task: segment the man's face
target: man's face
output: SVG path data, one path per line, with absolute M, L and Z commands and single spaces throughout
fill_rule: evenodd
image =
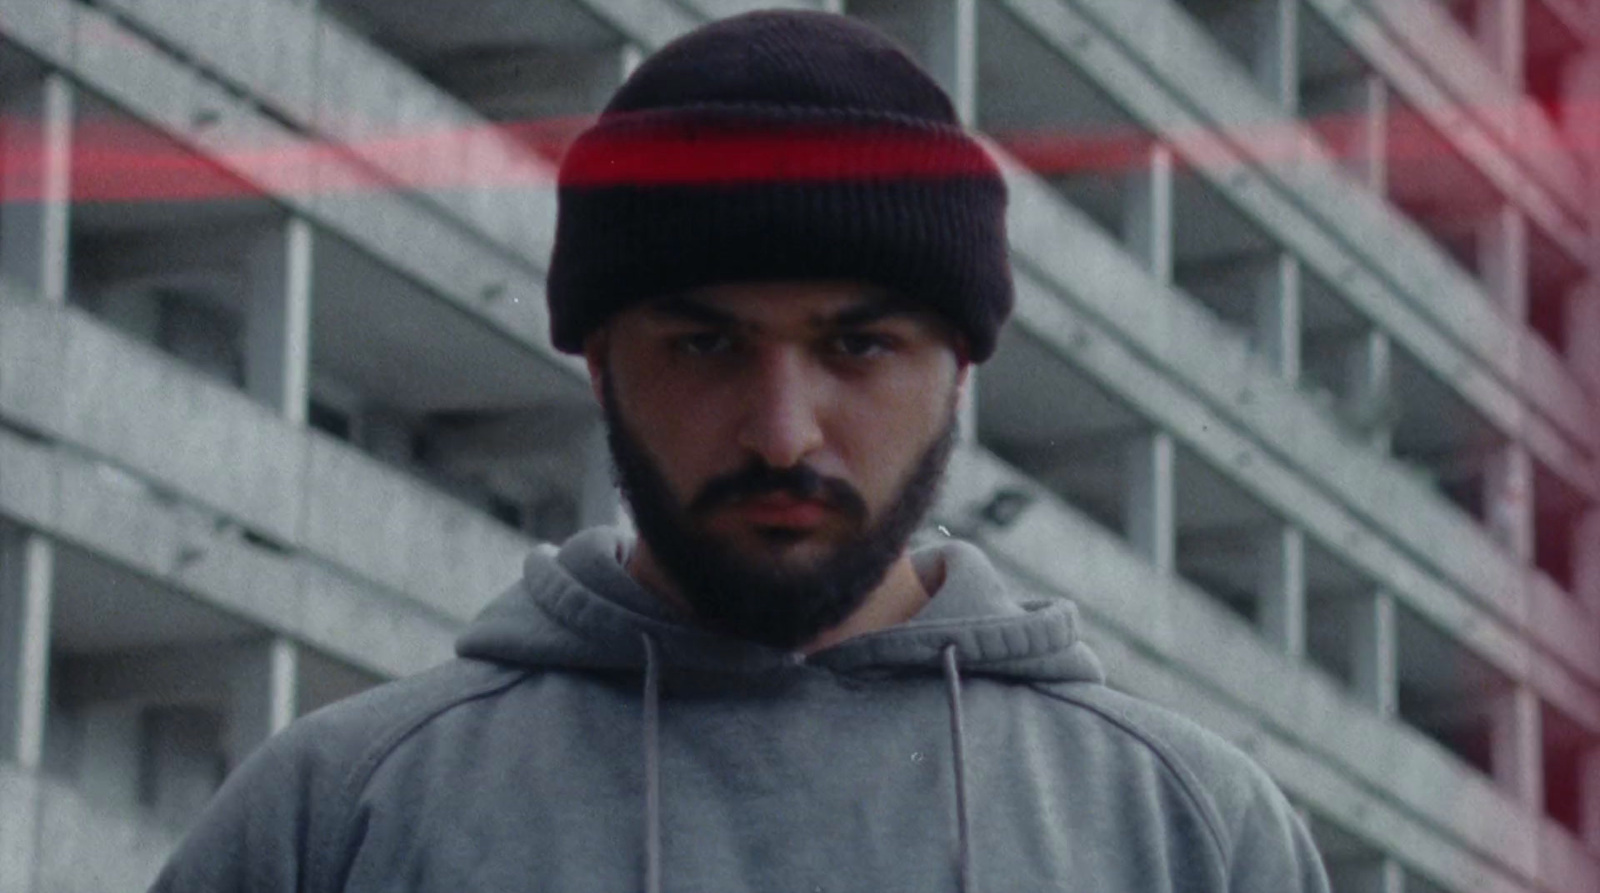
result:
M 788 649 L 847 618 L 882 579 L 932 502 L 955 436 L 955 405 L 967 375 L 949 328 L 933 315 L 890 302 L 874 289 L 847 283 L 766 283 L 701 289 L 619 313 L 587 346 L 586 354 L 604 410 L 618 475 L 650 559 L 702 623 L 726 633 Z

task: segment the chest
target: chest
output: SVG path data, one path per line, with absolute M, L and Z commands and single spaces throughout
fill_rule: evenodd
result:
M 660 778 L 659 828 L 665 891 L 958 890 L 955 758 L 942 692 L 935 685 L 927 693 L 847 688 L 748 702 L 683 697 L 663 703 L 655 760 Z M 627 691 L 548 691 L 510 723 L 489 722 L 475 733 L 445 742 L 421 742 L 373 780 L 362 806 L 360 839 L 349 866 L 347 890 L 462 891 L 537 890 L 561 893 L 638 890 L 643 886 L 647 831 L 646 758 L 641 712 Z M 970 851 L 984 890 L 1180 891 L 1183 863 L 1199 857 L 1149 798 L 1124 797 L 1086 766 L 1073 767 L 1072 742 L 1008 704 L 973 692 L 967 702 Z

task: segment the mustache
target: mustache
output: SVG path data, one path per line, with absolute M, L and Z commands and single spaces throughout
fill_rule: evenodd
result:
M 798 500 L 821 502 L 855 520 L 865 519 L 867 511 L 863 498 L 845 481 L 825 476 L 806 465 L 778 469 L 759 462 L 739 471 L 714 479 L 705 485 L 688 507 L 690 514 L 704 514 L 724 505 L 741 500 L 774 495 L 785 495 Z

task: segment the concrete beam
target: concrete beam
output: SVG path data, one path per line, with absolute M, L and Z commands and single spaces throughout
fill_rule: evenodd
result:
M 1152 143 L 1143 164 L 1135 165 L 1127 175 L 1126 203 L 1123 212 L 1123 241 L 1125 246 L 1159 282 L 1170 284 L 1173 279 L 1174 253 L 1173 204 L 1173 154 L 1170 148 L 1160 143 Z
M 1016 323 L 1143 415 L 1170 432 L 1271 510 L 1325 542 L 1345 544 L 1342 557 L 1354 568 L 1459 639 L 1470 650 L 1514 678 L 1528 673 L 1530 651 L 1520 640 L 1531 635 L 1541 646 L 1530 653 L 1536 666 L 1562 660 L 1585 679 L 1599 679 L 1592 620 L 1526 627 L 1527 608 L 1512 596 L 1526 574 L 1495 547 L 1485 531 L 1445 505 L 1435 492 L 1363 451 L 1330 448 L 1338 443 L 1337 430 L 1305 402 L 1247 360 L 1244 345 L 1216 336 L 1192 303 L 1156 286 L 1084 216 L 1047 203 L 1043 188 L 1013 173 L 1019 212 L 1031 224 L 1042 208 L 1069 237 L 1056 241 L 1053 254 L 1029 254 L 1059 285 L 1049 286 L 1028 270 L 1018 270 Z M 1529 590 L 1537 613 L 1549 611 L 1563 596 L 1537 587 Z M 1587 701 L 1573 712 L 1594 716 L 1593 701 Z M 1419 556 L 1436 571 L 1417 573 Z M 1148 356 L 1164 357 L 1164 369 L 1151 366 Z M 1327 498 L 1328 487 L 1342 494 L 1340 503 Z M 1020 227 L 1015 236 L 1029 241 L 1034 235 Z M 1077 347 L 1086 337 L 1094 350 Z
M 1291 659 L 1303 659 L 1306 652 L 1306 618 L 1305 545 L 1303 532 L 1285 523 L 1266 534 L 1259 541 L 1257 555 L 1257 576 L 1258 624 L 1263 637 Z
M 281 226 L 261 235 L 247 253 L 249 291 L 245 338 L 245 390 L 254 398 L 273 409 L 292 425 L 305 425 L 308 410 L 311 351 L 311 323 L 313 231 L 309 222 L 300 217 L 289 217 Z
M 1565 239 L 1584 210 L 1579 193 L 1580 172 L 1548 117 L 1524 101 L 1520 85 L 1502 74 L 1502 65 L 1521 65 L 1506 56 L 1496 59 L 1479 37 L 1487 27 L 1502 29 L 1488 40 L 1506 47 L 1519 59 L 1521 23 L 1507 17 L 1520 15 L 1520 10 L 1484 10 L 1501 21 L 1472 27 L 1463 35 L 1441 3 L 1424 0 L 1387 0 L 1351 8 L 1342 0 L 1308 0 L 1308 7 L 1323 18 L 1359 54 L 1438 127 L 1459 151 L 1530 211 L 1537 206 L 1540 218 L 1562 232 L 1556 238 Z
M 1120 4 L 1104 0 L 1077 0 L 1068 6 L 1043 0 L 1003 0 L 1038 36 L 1117 99 L 1136 120 L 1179 148 L 1188 162 L 1243 213 L 1272 231 L 1335 291 L 1502 426 L 1518 414 L 1514 402 L 1533 402 L 1547 415 L 1530 426 L 1530 440 L 1552 436 L 1551 424 L 1581 443 L 1595 443 L 1596 431 L 1569 375 L 1533 333 L 1508 327 L 1484 302 L 1444 300 L 1445 296 L 1478 288 L 1415 228 L 1395 225 L 1393 214 L 1363 190 L 1349 190 L 1346 178 L 1330 176 L 1333 168 L 1320 147 L 1313 147 L 1293 165 L 1283 165 L 1250 142 L 1227 143 L 1213 135 L 1218 121 L 1252 126 L 1275 120 L 1275 112 L 1255 90 L 1243 90 L 1219 63 L 1219 49 L 1171 4 Z M 1552 226 L 1548 202 L 1532 202 L 1524 189 L 1518 205 L 1544 227 Z M 1462 360 L 1495 372 L 1485 376 L 1464 376 L 1463 366 L 1442 355 L 1460 351 Z M 1561 244 L 1581 254 L 1574 227 L 1566 224 Z M 1505 346 L 1512 341 L 1526 341 L 1524 355 L 1513 362 Z M 1353 18 L 1371 21 L 1368 11 L 1338 0 Z M 1560 472 L 1593 488 L 1585 473 Z M 1079 40 L 1086 29 L 1105 40 Z
M 998 489 L 1017 489 L 1034 496 L 1030 507 L 1008 526 L 967 525 L 1020 596 L 1071 596 L 1079 606 L 1086 630 L 1119 689 L 1172 705 L 1239 744 L 1273 773 L 1288 793 L 1371 844 L 1394 853 L 1419 873 L 1435 877 L 1453 889 L 1524 893 L 1538 870 L 1534 823 L 1506 821 L 1512 800 L 1488 779 L 1394 722 L 1354 703 L 1341 685 L 1309 667 L 1285 666 L 1280 656 L 1182 577 L 1157 573 L 1116 535 L 1039 488 L 1036 483 L 982 450 L 959 450 L 943 505 L 952 524 L 959 524 Z M 1259 686 L 1259 679 L 1284 674 L 1284 685 Z M 1152 688 L 1150 672 L 1167 680 Z M 1547 834 L 1545 846 L 1564 844 Z
M 1134 438 L 1126 448 L 1126 477 L 1125 534 L 1132 546 L 1160 571 L 1166 573 L 1175 570 L 1176 546 L 1175 484 L 1175 443 L 1170 433 L 1159 430 Z
M 38 769 L 42 758 L 48 702 L 50 653 L 51 605 L 53 599 L 55 546 L 38 532 L 12 528 L 0 528 L 0 754 L 28 770 Z
M 1489 705 L 1491 774 L 1497 784 L 1511 795 L 1531 814 L 1541 815 L 1544 807 L 1544 780 L 1541 723 L 1538 695 L 1523 685 L 1492 697 Z
M 69 221 L 71 205 L 71 148 L 75 95 L 74 86 L 60 73 L 50 73 L 3 108 L 8 123 L 5 152 L 0 152 L 0 193 L 9 197 L 0 204 L 0 277 L 22 285 L 22 293 L 32 292 L 41 300 L 57 304 L 65 302 L 68 288 Z

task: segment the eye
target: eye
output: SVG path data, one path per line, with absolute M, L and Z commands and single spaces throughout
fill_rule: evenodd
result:
M 852 359 L 866 359 L 882 355 L 891 351 L 895 343 L 894 339 L 890 336 L 874 332 L 844 332 L 833 336 L 828 343 L 831 352 L 839 356 Z
M 690 356 L 711 356 L 725 354 L 732 350 L 734 345 L 732 338 L 722 332 L 710 330 L 692 332 L 675 336 L 671 341 L 673 349 L 680 353 Z

